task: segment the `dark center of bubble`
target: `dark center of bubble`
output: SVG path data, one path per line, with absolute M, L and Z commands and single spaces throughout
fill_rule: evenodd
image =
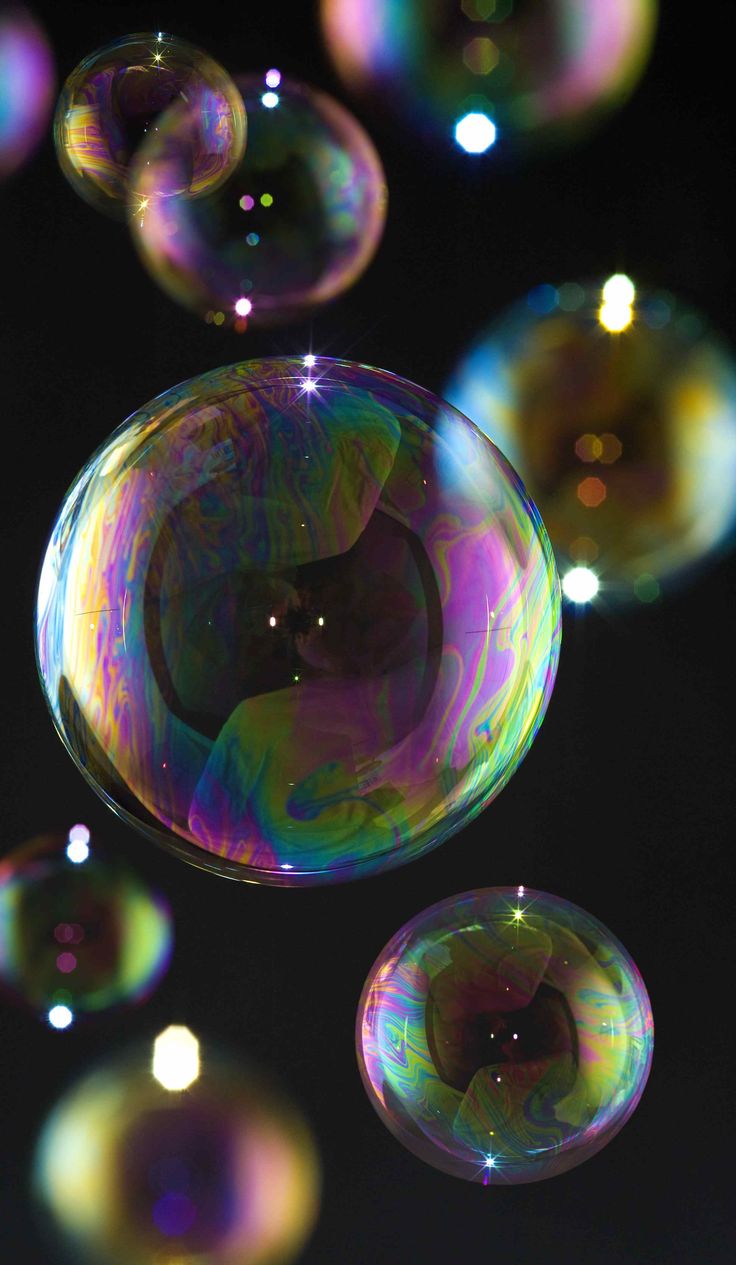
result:
M 527 1004 L 511 1010 L 505 1008 L 503 993 L 481 985 L 476 989 L 464 990 L 467 1004 L 458 1015 L 456 1007 L 448 1007 L 445 999 L 439 1006 L 430 989 L 426 1006 L 426 1027 L 429 1049 L 438 1074 L 445 1084 L 461 1092 L 466 1091 L 477 1072 L 512 1065 L 539 1063 L 569 1053 L 577 1062 L 578 1044 L 575 1022 L 567 1000 L 559 990 L 541 982 Z

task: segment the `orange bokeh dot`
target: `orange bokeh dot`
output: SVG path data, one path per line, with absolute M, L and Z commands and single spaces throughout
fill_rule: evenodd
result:
M 606 485 L 599 477 L 587 477 L 580 482 L 577 489 L 577 495 L 582 504 L 589 508 L 594 508 L 598 506 L 605 500 L 607 493 Z

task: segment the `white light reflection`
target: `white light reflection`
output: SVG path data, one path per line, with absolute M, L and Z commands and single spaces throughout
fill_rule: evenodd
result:
M 574 567 L 562 577 L 562 589 L 565 596 L 568 600 L 576 604 L 584 604 L 590 602 L 599 592 L 599 580 L 593 571 L 586 567 Z
M 49 1010 L 48 1017 L 48 1021 L 51 1026 L 57 1030 L 61 1030 L 65 1029 L 71 1025 L 73 1021 L 73 1013 L 68 1006 L 59 1004 L 54 1006 Z
M 471 112 L 462 117 L 456 124 L 454 133 L 457 144 L 467 153 L 478 154 L 486 152 L 495 143 L 497 135 L 497 129 L 489 117 L 483 113 Z
M 153 1077 L 168 1091 L 180 1091 L 187 1088 L 199 1077 L 200 1071 L 199 1042 L 192 1032 L 185 1026 L 171 1025 L 155 1039 L 152 1066 Z

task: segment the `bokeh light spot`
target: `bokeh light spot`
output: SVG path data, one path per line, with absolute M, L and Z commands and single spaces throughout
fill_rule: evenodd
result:
M 63 1030 L 71 1025 L 73 1021 L 73 1011 L 66 1005 L 59 1004 L 52 1006 L 48 1013 L 48 1021 L 51 1026 L 59 1030 Z
M 599 591 L 599 582 L 594 572 L 585 566 L 578 566 L 565 573 L 562 578 L 562 589 L 566 598 L 575 604 L 584 604 L 592 601 Z
M 581 503 L 588 508 L 596 508 L 601 505 L 606 498 L 607 494 L 607 489 L 605 483 L 599 478 L 594 476 L 590 476 L 581 481 L 578 485 L 577 490 L 577 496 Z
M 466 152 L 472 154 L 479 154 L 484 153 L 495 144 L 497 134 L 495 125 L 486 114 L 478 112 L 470 112 L 458 120 L 455 127 L 455 138 L 458 145 Z
M 153 1076 L 166 1089 L 173 1092 L 184 1090 L 196 1081 L 200 1073 L 199 1041 L 187 1027 L 179 1025 L 171 1025 L 155 1039 L 152 1067 Z

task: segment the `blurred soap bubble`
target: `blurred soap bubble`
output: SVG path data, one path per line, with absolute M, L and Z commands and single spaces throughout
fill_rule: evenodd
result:
M 685 575 L 700 561 L 725 549 L 731 542 L 736 521 L 736 366 L 731 352 L 698 313 L 670 293 L 638 287 L 626 274 L 616 274 L 597 284 L 539 285 L 479 336 L 458 363 L 445 394 L 501 448 L 521 474 L 542 515 L 557 555 L 565 597 L 582 605 L 598 596 L 651 603 L 659 596 L 663 583 Z
M 116 218 L 125 217 L 129 167 L 136 149 L 147 134 L 155 134 L 158 116 L 175 101 L 187 106 L 186 158 L 178 166 L 180 181 L 177 192 L 195 197 L 219 187 L 242 157 L 246 142 L 247 123 L 242 100 L 226 71 L 204 51 L 163 31 L 127 35 L 85 57 L 67 78 L 59 98 L 53 130 L 60 167 L 76 192 L 94 207 Z
M 320 1182 L 319 1163 L 312 1135 L 300 1113 L 277 1088 L 240 1059 L 205 1044 L 184 1025 L 171 1025 L 151 1041 L 114 1056 L 86 1073 L 58 1102 L 44 1126 L 35 1151 L 34 1188 L 57 1236 L 73 1258 L 105 1265 L 288 1265 L 298 1253 L 316 1221 Z
M 646 65 L 655 33 L 657 0 L 321 0 L 321 18 L 327 49 L 346 84 L 419 131 L 453 142 L 469 155 L 498 149 L 526 147 L 530 142 L 569 141 L 628 98 Z
M 248 149 L 226 183 L 212 195 L 195 200 L 179 194 L 187 172 L 192 106 L 179 104 L 167 111 L 141 147 L 130 173 L 130 226 L 141 257 L 150 274 L 172 298 L 216 325 L 227 324 L 242 333 L 249 323 L 270 324 L 291 320 L 347 290 L 365 270 L 378 247 L 385 221 L 387 193 L 382 165 L 371 140 L 355 118 L 333 98 L 270 69 L 265 75 L 247 75 L 236 78 L 249 123 Z
M 57 1030 L 69 1029 L 76 1020 L 144 1000 L 155 989 L 169 966 L 172 948 L 172 922 L 167 901 L 117 858 L 103 853 L 84 824 L 78 822 L 65 834 L 40 835 L 11 852 L 0 861 L 0 989 L 13 1000 L 23 1003 Z
M 19 5 L 5 4 L 0 0 L 0 180 L 20 168 L 33 152 L 47 128 L 51 113 L 55 88 L 55 73 L 52 53 L 46 35 L 31 13 Z

